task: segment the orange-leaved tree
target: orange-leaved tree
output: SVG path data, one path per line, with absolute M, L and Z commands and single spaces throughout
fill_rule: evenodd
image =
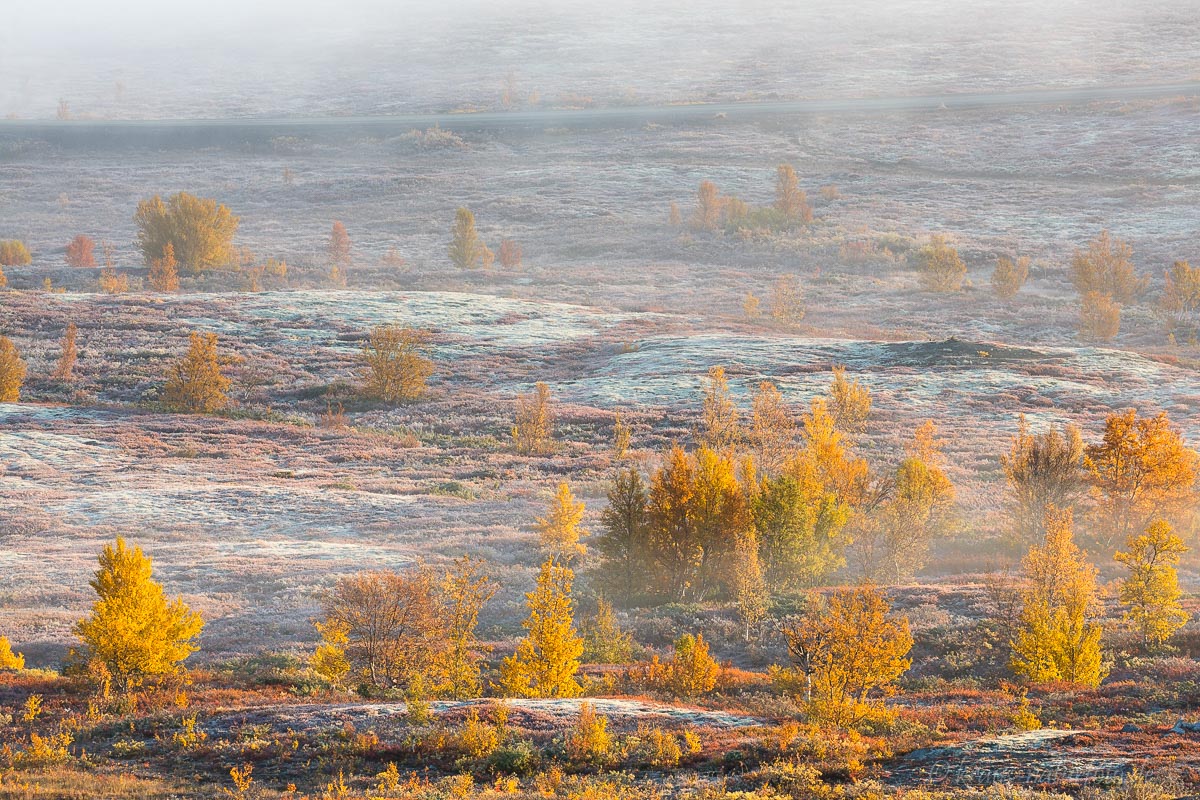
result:
M 76 268 L 94 268 L 97 264 L 95 258 L 95 243 L 92 238 L 83 234 L 78 234 L 68 244 L 65 251 L 65 260 L 68 266 Z
M 163 251 L 161 256 L 151 261 L 148 276 L 149 284 L 152 290 L 165 293 L 178 291 L 180 285 L 173 243 L 169 241 L 163 247 Z
M 1197 453 L 1187 446 L 1179 431 L 1172 426 L 1165 412 L 1153 417 L 1139 417 L 1134 409 L 1107 416 L 1103 440 L 1086 448 L 1084 461 L 1096 506 L 1097 538 L 1106 545 L 1115 545 L 1144 530 L 1152 519 L 1161 517 L 1186 531 L 1194 522 L 1198 463 Z
M 53 374 L 54 379 L 69 381 L 73 379 L 75 366 L 78 354 L 77 343 L 77 325 L 73 322 L 69 322 L 64 332 L 62 347 L 59 361 Z

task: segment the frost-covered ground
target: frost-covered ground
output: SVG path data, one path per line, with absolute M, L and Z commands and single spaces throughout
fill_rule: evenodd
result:
M 743 410 L 760 380 L 776 381 L 799 414 L 828 384 L 830 366 L 841 363 L 874 391 L 873 423 L 857 447 L 879 465 L 895 461 L 908 432 L 927 417 L 939 421 L 962 503 L 980 521 L 996 510 L 997 459 L 1023 412 L 1037 425 L 1074 421 L 1094 439 L 1105 413 L 1132 405 L 1144 413 L 1168 410 L 1193 442 L 1200 440 L 1200 393 L 1193 368 L 1139 354 L 1091 347 L 1021 347 L 981 341 L 892 341 L 815 338 L 741 326 L 711 330 L 690 317 L 441 292 L 376 292 L 179 295 L 171 297 L 10 294 L 4 317 L 11 336 L 26 343 L 32 376 L 25 403 L 0 405 L 0 561 L 7 574 L 23 576 L 0 591 L 0 604 L 23 642 L 49 653 L 69 640 L 69 623 L 87 607 L 86 580 L 100 546 L 118 534 L 145 546 L 172 591 L 183 593 L 210 618 L 205 651 L 217 654 L 312 638 L 308 621 L 320 590 L 340 574 L 368 567 L 393 567 L 475 553 L 505 566 L 505 588 L 484 623 L 495 636 L 513 629 L 535 556 L 533 524 L 555 482 L 566 476 L 588 503 L 593 528 L 609 470 L 612 412 L 622 409 L 635 424 L 635 443 L 647 465 L 670 440 L 688 437 L 706 369 L 724 364 Z M 428 402 L 389 410 L 353 399 L 358 343 L 366 329 L 383 321 L 431 328 L 437 372 Z M 170 415 L 152 409 L 165 366 L 181 352 L 192 327 L 218 330 L 222 353 L 241 356 L 228 366 L 239 418 Z M 516 457 L 504 443 L 515 397 L 537 380 L 548 381 L 558 404 L 561 451 L 551 458 Z M 77 320 L 81 346 L 78 379 L 70 389 L 45 378 L 57 357 L 57 338 L 68 320 Z M 327 429 L 314 425 L 330 391 L 347 402 L 348 429 Z
M 489 638 L 512 638 L 536 557 L 532 525 L 557 480 L 570 479 L 595 525 L 613 463 L 609 451 L 615 411 L 630 419 L 643 467 L 670 442 L 689 439 L 705 370 L 724 364 L 743 409 L 759 380 L 776 381 L 799 412 L 829 381 L 829 367 L 842 362 L 874 392 L 875 412 L 858 450 L 881 467 L 894 463 L 916 424 L 938 420 L 965 515 L 984 535 L 997 527 L 999 459 L 1023 411 L 1036 425 L 1074 421 L 1094 440 L 1105 413 L 1132 406 L 1147 414 L 1166 409 L 1192 442 L 1200 444 L 1200 394 L 1194 349 L 1169 346 L 1155 307 L 1165 267 L 1175 258 L 1200 263 L 1200 177 L 1195 156 L 1196 99 L 1178 98 L 1142 103 L 796 118 L 758 124 L 716 119 L 707 124 L 475 134 L 436 147 L 415 137 L 329 139 L 271 136 L 222 146 L 180 142 L 133 150 L 111 141 L 70 150 L 44 141 L 0 139 L 0 238 L 21 237 L 33 250 L 32 266 L 5 269 L 11 291 L 0 294 L 0 333 L 13 339 L 31 366 L 23 404 L 0 409 L 0 570 L 21 580 L 0 583 L 0 609 L 28 653 L 59 654 L 88 601 L 87 578 L 101 544 L 122 533 L 148 548 L 172 592 L 182 592 L 209 616 L 205 654 L 236 653 L 309 641 L 317 594 L 341 573 L 477 553 L 499 564 L 506 583 L 483 622 Z M 783 33 L 736 53 L 737 30 L 662 57 L 669 80 L 642 72 L 634 100 L 751 96 L 984 89 L 1039 84 L 1052 72 L 1071 85 L 1187 78 L 1195 46 L 1186 3 L 1163 0 L 1152 14 L 1105 5 L 1080 26 L 1038 17 L 1072 59 L 1001 46 L 981 50 L 959 35 L 934 58 L 905 44 L 940 7 L 926 3 L 914 15 L 890 6 L 871 22 L 897 28 L 872 51 L 852 26 L 799 48 Z M 181 190 L 218 198 L 242 217 L 238 245 L 290 263 L 287 279 L 264 277 L 265 292 L 251 294 L 246 276 L 219 272 L 175 295 L 95 296 L 96 271 L 66 268 L 64 246 L 78 232 L 115 244 L 117 265 L 137 283 L 146 274 L 134 249 L 133 211 L 142 197 Z M 1111 349 L 1082 345 L 1076 336 L 1077 298 L 1066 274 L 1071 252 L 1105 227 L 1131 242 L 1151 291 L 1122 312 L 1122 330 Z M 672 200 L 687 217 L 701 179 L 757 205 L 772 202 L 775 166 L 793 163 L 816 206 L 817 222 L 803 233 L 752 239 L 696 233 L 666 223 Z M 429 328 L 438 369 L 425 403 L 388 409 L 357 398 L 357 354 L 369 327 L 386 321 Z M 422 97 L 371 98 L 387 80 L 361 84 L 345 71 L 346 92 L 294 93 L 281 113 L 399 110 L 464 102 L 492 103 L 503 71 L 463 81 L 443 60 L 410 71 Z M 163 373 L 196 328 L 218 332 L 236 404 L 229 417 L 182 417 L 155 410 Z M 507 446 L 515 395 L 546 380 L 558 402 L 560 450 L 551 458 L 518 458 Z M 526 260 L 518 271 L 456 271 L 445 254 L 455 208 L 472 208 L 481 234 L 494 249 L 505 236 L 521 242 Z M 269 108 L 258 95 L 286 96 L 276 85 L 226 92 L 220 79 L 204 84 L 230 101 L 162 95 L 130 78 L 130 116 Z M 969 268 L 968 287 L 952 297 L 923 292 L 905 255 L 936 230 L 951 234 Z M 606 102 L 611 73 L 588 67 L 582 53 L 616 62 L 649 39 L 591 52 L 587 41 L 612 42 L 613 30 L 598 23 L 561 44 L 574 69 L 556 76 L 555 93 L 577 84 Z M 801 278 L 808 313 L 789 333 L 742 318 L 747 291 L 767 300 L 779 274 Z M 1034 257 L 1030 281 L 1014 303 L 995 300 L 987 281 L 1000 252 Z M 348 291 L 331 291 L 323 252 L 333 220 L 345 221 L 354 245 Z M 50 379 L 63 329 L 79 325 L 78 379 L 69 386 Z M 934 561 L 933 574 L 987 566 L 973 544 L 970 555 Z M 784 31 L 797 10 L 773 5 L 751 23 Z M 995 28 L 996 42 L 1030 39 L 1016 14 Z M 693 8 L 676 32 L 726 30 Z M 320 414 L 341 404 L 352 428 L 317 428 Z M 823 41 L 848 57 L 814 70 Z M 537 88 L 546 72 L 516 76 L 522 92 Z M 478 45 L 486 30 L 471 25 L 455 34 Z M 494 42 L 479 51 L 501 63 L 510 57 Z M 990 78 L 967 67 L 983 58 L 997 68 Z M 696 83 L 697 62 L 723 78 Z M 47 278 L 67 294 L 36 292 Z M 661 29 L 672 16 L 647 8 Z M 383 264 L 392 247 L 405 265 Z
M 546 699 L 519 699 L 503 701 L 512 722 L 518 726 L 542 730 L 571 723 L 577 718 L 582 704 L 592 705 L 596 712 L 608 718 L 617 729 L 632 728 L 650 722 L 671 726 L 699 726 L 713 728 L 744 728 L 763 724 L 762 720 L 751 716 L 729 712 L 635 700 L 610 698 L 550 698 Z M 402 723 L 408 712 L 405 703 L 375 703 L 369 704 L 315 705 L 296 705 L 249 708 L 217 713 L 207 724 L 210 730 L 222 733 L 247 725 L 264 725 L 276 730 L 328 730 L 342 727 L 348 723 L 363 726 Z M 472 708 L 485 709 L 496 704 L 491 700 L 436 701 L 429 704 L 431 709 L 439 714 L 459 712 Z
M 1074 341 L 1077 304 L 1068 276 L 1069 254 L 1105 228 L 1133 244 L 1136 267 L 1150 279 L 1151 290 L 1139 305 L 1124 309 L 1119 346 L 1162 347 L 1166 338 L 1153 310 L 1165 269 L 1176 258 L 1200 262 L 1200 177 L 1195 156 L 1196 99 L 1179 98 L 1132 104 L 1069 104 L 1051 108 L 804 117 L 760 125 L 728 121 L 702 125 L 465 135 L 462 146 L 422 147 L 408 137 L 325 139 L 286 136 L 224 146 L 177 145 L 131 150 L 111 144 L 69 150 L 41 141 L 0 141 L 0 236 L 23 238 L 34 253 L 31 267 L 6 269 L 11 287 L 38 288 L 46 278 L 75 292 L 95 287 L 95 271 L 66 269 L 62 255 L 69 239 L 80 232 L 114 244 L 118 266 L 136 281 L 145 274 L 135 250 L 132 214 L 140 198 L 182 190 L 220 199 L 242 217 L 237 240 L 257 258 L 284 257 L 291 267 L 287 283 L 267 277 L 265 287 L 326 287 L 324 251 L 333 219 L 346 223 L 354 245 L 350 287 L 460 291 L 606 307 L 734 318 L 747 291 L 765 298 L 778 274 L 799 275 L 810 307 L 804 332 L 819 336 L 906 338 L 955 336 L 1053 344 Z M 817 223 L 800 236 L 753 240 L 690 233 L 666 224 L 672 200 L 689 216 L 698 183 L 706 179 L 755 205 L 772 202 L 775 166 L 783 161 L 794 164 L 816 206 Z M 948 233 L 962 252 L 970 272 L 967 292 L 931 303 L 903 258 L 847 262 L 843 250 L 865 245 L 910 250 L 932 232 Z M 520 242 L 526 255 L 521 271 L 464 272 L 453 269 L 445 252 L 456 207 L 472 208 L 481 234 L 494 249 L 505 236 Z M 999 303 L 988 289 L 989 274 L 1000 253 L 1033 256 L 1031 280 L 1016 304 Z M 226 275 L 207 281 L 205 288 L 243 288 L 247 279 Z M 381 259 L 392 248 L 406 260 L 402 267 L 385 266 Z M 816 190 L 831 183 L 840 189 L 837 199 L 823 199 Z

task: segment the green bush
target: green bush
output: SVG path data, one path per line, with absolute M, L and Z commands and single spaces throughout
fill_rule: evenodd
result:
M 527 777 L 535 771 L 539 762 L 539 757 L 532 744 L 525 740 L 516 740 L 502 745 L 493 751 L 486 761 L 487 770 L 492 774 L 501 775 L 511 775 L 519 777 Z

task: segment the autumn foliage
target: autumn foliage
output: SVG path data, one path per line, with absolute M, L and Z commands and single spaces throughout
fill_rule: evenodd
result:
M 1108 342 L 1114 339 L 1120 330 L 1121 314 L 1121 306 L 1108 295 L 1096 292 L 1089 292 L 1081 298 L 1079 330 L 1081 337 L 1086 340 L 1098 342 Z
M 1053 425 L 1039 433 L 1032 432 L 1023 414 L 1019 420 L 1018 432 L 1012 441 L 1009 452 L 1001 457 L 1009 493 L 1008 508 L 1011 528 L 1015 538 L 1028 546 L 1039 542 L 1044 538 L 1047 513 L 1051 508 L 1068 508 L 1074 505 L 1084 490 L 1083 458 L 1084 445 L 1080 429 L 1072 424 L 1061 429 Z
M 1026 257 L 1013 258 L 1008 256 L 1001 256 L 997 260 L 991 279 L 993 291 L 1000 300 L 1011 300 L 1020 290 L 1029 276 L 1030 259 Z
M 1073 538 L 1073 520 L 1071 511 L 1051 507 L 1047 511 L 1044 542 L 1030 549 L 1022 564 L 1026 584 L 1022 594 L 1022 605 L 1016 634 L 1011 644 L 1013 652 L 1011 667 L 1015 673 L 1034 683 L 1061 681 L 1087 686 L 1097 686 L 1109 671 L 1102 659 L 1096 583 L 1097 569 L 1088 562 Z
M 0 672 L 11 671 L 20 671 L 24 669 L 25 665 L 25 659 L 22 653 L 15 652 L 9 640 L 6 636 L 0 636 Z
M 1175 568 L 1181 557 L 1188 549 L 1166 521 L 1159 519 L 1151 523 L 1143 534 L 1130 537 L 1123 550 L 1116 553 L 1114 559 L 1125 566 L 1130 574 L 1120 584 L 1119 599 L 1126 608 L 1126 618 L 1138 632 L 1146 648 L 1160 648 L 1172 634 L 1186 623 L 1190 616 L 1181 606 L 1181 593 Z
M 522 264 L 523 254 L 521 245 L 517 242 L 508 238 L 506 238 L 501 241 L 498 252 L 498 256 L 501 266 L 505 269 L 518 269 Z
M 173 674 L 198 647 L 195 642 L 204 625 L 200 615 L 190 610 L 182 599 L 168 600 L 162 586 L 152 578 L 152 561 L 137 547 L 129 548 L 119 536 L 115 544 L 106 546 L 99 558 L 100 567 L 90 584 L 97 596 L 90 615 L 77 624 L 76 631 L 83 645 L 82 660 L 102 663 L 121 689 L 135 688 L 146 680 Z
M 795 624 L 785 631 L 792 660 L 801 676 L 803 696 L 813 720 L 824 725 L 847 727 L 866 719 L 887 717 L 882 700 L 896 691 L 895 683 L 912 664 L 908 655 L 913 643 L 907 619 L 891 616 L 889 603 L 879 590 L 865 587 L 837 592 L 824 603 L 817 603 Z
M 1154 518 L 1162 517 L 1188 529 L 1194 519 L 1198 462 L 1197 453 L 1188 447 L 1165 413 L 1152 417 L 1139 417 L 1133 408 L 1107 417 L 1102 441 L 1086 448 L 1084 461 L 1095 506 L 1095 518 L 1099 525 L 1097 538 L 1111 547 L 1144 530 Z
M 53 374 L 54 379 L 67 381 L 72 380 L 78 354 L 77 343 L 77 327 L 74 322 L 70 322 L 65 329 L 59 361 Z
M 460 269 L 472 269 L 482 266 L 484 252 L 487 248 L 477 233 L 474 214 L 468 208 L 459 208 L 456 213 L 455 221 L 452 230 L 452 239 L 449 248 L 449 256 L 453 264 Z
M 68 266 L 76 268 L 94 268 L 97 264 L 95 257 L 95 243 L 93 239 L 83 234 L 78 234 L 67 245 L 65 253 L 65 260 Z
M 580 526 L 586 508 L 582 501 L 576 501 L 568 483 L 564 482 L 559 483 L 557 490 L 544 517 L 538 518 L 537 523 L 542 548 L 548 553 L 558 558 L 568 560 L 585 552 L 585 548 L 579 540 L 588 533 Z
M 160 292 L 177 292 L 180 286 L 173 243 L 169 241 L 163 247 L 162 256 L 151 260 L 148 276 L 148 281 L 151 289 Z
M 219 410 L 228 404 L 227 392 L 232 382 L 222 374 L 218 359 L 216 334 L 210 333 L 193 332 L 190 336 L 190 342 L 187 354 L 169 368 L 163 392 L 163 400 L 171 409 L 191 413 L 209 413 Z
M 871 406 L 871 390 L 857 380 L 851 381 L 846 377 L 846 369 L 842 366 L 834 366 L 833 371 L 834 379 L 829 391 L 830 397 L 830 410 L 839 429 L 850 436 L 864 433 Z
M 0 266 L 24 266 L 30 264 L 32 260 L 30 253 L 24 242 L 17 240 L 0 240 Z
M 481 688 L 481 654 L 487 649 L 475 638 L 479 612 L 495 593 L 495 585 L 477 561 L 462 557 L 440 574 L 428 567 L 419 567 L 399 572 L 377 571 L 342 577 L 323 601 L 324 619 L 316 623 L 323 639 L 309 662 L 331 680 L 353 675 L 373 686 L 403 689 L 411 698 L 422 699 L 428 695 L 456 697 L 476 696 Z
M 918 265 L 923 283 L 928 290 L 939 292 L 959 292 L 967 273 L 967 268 L 956 250 L 943 235 L 935 234 L 931 238 L 929 243 L 918 252 Z
M 334 221 L 332 227 L 328 244 L 328 253 L 330 262 L 333 267 L 344 269 L 351 264 L 351 241 L 344 224 L 340 221 Z
M 427 390 L 427 383 L 434 370 L 433 362 L 426 356 L 429 346 L 429 334 L 423 331 L 391 325 L 382 325 L 373 329 L 363 348 L 361 357 L 364 365 L 364 393 L 369 397 L 391 403 L 411 402 L 421 398 Z
M 553 450 L 553 431 L 554 421 L 549 388 L 544 382 L 537 382 L 533 393 L 518 396 L 517 401 L 515 419 L 510 431 L 513 442 L 518 453 L 530 455 L 544 454 Z
M 724 206 L 724 201 L 714 183 L 706 180 L 699 184 L 697 195 L 697 204 L 692 217 L 692 227 L 697 231 L 713 232 L 717 230 L 721 220 Z
M 519 642 L 515 653 L 502 661 L 500 687 L 505 696 L 524 697 L 576 697 L 583 691 L 576 678 L 583 650 L 583 642 L 574 625 L 574 602 L 572 595 L 574 572 L 551 557 L 542 564 L 534 591 L 526 595 L 529 616 L 523 624 L 527 635 Z
M 1071 278 L 1080 296 L 1096 295 L 1107 298 L 1114 303 L 1123 305 L 1132 302 L 1145 290 L 1148 281 L 1135 272 L 1132 260 L 1132 247 L 1122 240 L 1111 237 L 1108 231 L 1103 231 L 1084 249 L 1075 250 L 1071 264 Z
M 813 220 L 812 206 L 808 203 L 806 193 L 800 188 L 798 178 L 793 167 L 788 164 L 782 164 L 777 167 L 775 201 L 774 208 L 788 220 L 807 224 Z
M 233 238 L 238 228 L 239 220 L 228 208 L 213 199 L 199 198 L 181 191 L 165 201 L 157 195 L 139 203 L 134 219 L 138 229 L 138 245 L 148 266 L 163 257 L 168 243 L 173 245 L 174 255 L 183 271 L 188 274 L 195 274 L 202 271 L 227 266 L 236 260 Z
M 11 403 L 19 401 L 21 389 L 27 372 L 27 368 L 16 347 L 8 337 L 0 336 L 0 402 L 6 402 Z
M 685 633 L 675 640 L 671 658 L 663 663 L 656 655 L 646 670 L 646 681 L 654 688 L 680 698 L 694 698 L 712 691 L 716 685 L 721 671 L 720 664 L 711 656 L 708 644 L 700 634 L 693 635 Z

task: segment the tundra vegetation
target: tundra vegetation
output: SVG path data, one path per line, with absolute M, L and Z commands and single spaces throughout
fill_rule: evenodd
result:
M 771 74 L 777 57 L 724 51 L 703 33 L 704 3 L 663 21 L 695 45 L 666 59 L 674 82 L 613 97 L 561 84 L 560 71 L 494 69 L 475 87 L 464 64 L 356 79 L 334 35 L 312 56 L 346 85 L 311 99 L 339 120 L 375 86 L 464 81 L 472 100 L 435 107 L 500 122 L 476 131 L 469 118 L 392 136 L 274 135 L 203 147 L 167 139 L 135 153 L 67 143 L 110 112 L 46 94 L 64 142 L 0 136 L 0 172 L 6 179 L 0 261 L 0 798 L 546 798 L 642 800 L 1155 800 L 1192 795 L 1200 773 L 1200 627 L 1197 596 L 1200 274 L 1195 262 L 1194 98 L 1041 105 L 1018 127 L 1011 109 L 795 118 L 553 127 L 507 131 L 508 117 L 666 103 L 724 97 L 720 83 L 693 98 L 684 87 L 687 58 L 714 63 L 722 75 Z M 481 3 L 479 24 L 432 30 L 462 52 L 488 59 L 543 31 L 497 25 Z M 1194 53 L 1185 35 L 1152 48 L 1096 7 L 1128 55 L 1118 74 Z M 830 78 L 888 54 L 883 44 L 800 73 L 816 95 Z M 153 117 L 134 80 L 108 100 Z M 636 36 L 596 47 L 615 60 L 640 47 Z M 587 85 L 603 73 L 571 42 Z M 1194 30 L 1174 7 L 1155 24 Z M 880 13 L 901 42 L 899 17 Z

